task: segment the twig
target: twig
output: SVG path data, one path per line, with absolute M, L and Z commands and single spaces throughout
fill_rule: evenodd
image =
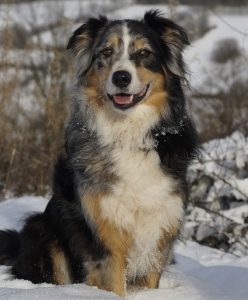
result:
M 240 34 L 246 37 L 248 37 L 248 33 L 242 31 L 236 28 L 230 24 L 222 17 L 216 13 L 213 9 L 209 8 L 210 11 L 225 24 L 230 28 Z
M 5 181 L 5 185 L 3 190 L 6 192 L 8 187 L 9 178 L 11 170 L 15 157 L 16 151 L 16 147 L 14 147 L 13 151 L 12 149 L 10 160 L 8 169 L 6 173 Z
M 217 211 L 212 210 L 202 205 L 200 205 L 196 203 L 196 206 L 208 212 L 216 215 L 223 218 L 223 219 L 227 219 L 225 220 L 232 222 L 234 224 L 238 225 L 242 225 L 242 223 L 239 223 L 228 217 Z

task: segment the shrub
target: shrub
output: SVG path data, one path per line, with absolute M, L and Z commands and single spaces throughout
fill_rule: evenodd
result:
M 236 39 L 232 38 L 224 38 L 226 39 L 219 40 L 215 46 L 214 51 L 213 49 L 212 55 L 211 57 L 213 62 L 221 64 L 223 64 L 231 60 L 233 60 L 241 56 L 242 52 L 238 43 Z

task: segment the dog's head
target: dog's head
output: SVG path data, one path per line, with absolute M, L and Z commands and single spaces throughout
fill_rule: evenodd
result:
M 70 39 L 67 48 L 71 50 L 76 59 L 78 71 L 77 77 L 84 87 L 84 92 L 91 101 L 94 101 L 97 107 L 109 106 L 118 111 L 127 112 L 141 105 L 149 105 L 153 106 L 161 112 L 166 105 L 167 91 L 167 85 L 171 78 L 175 78 L 179 81 L 184 78 L 184 66 L 182 58 L 182 51 L 185 44 L 188 44 L 188 39 L 184 30 L 169 19 L 162 17 L 160 13 L 156 11 L 150 11 L 145 14 L 144 19 L 140 21 L 134 20 L 120 20 L 110 21 L 106 17 L 92 18 L 76 30 Z

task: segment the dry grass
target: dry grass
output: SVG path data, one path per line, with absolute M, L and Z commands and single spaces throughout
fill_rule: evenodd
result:
M 43 195 L 50 191 L 51 182 L 53 167 L 60 149 L 63 145 L 64 129 L 65 120 L 67 116 L 68 109 L 67 88 L 67 82 L 70 82 L 70 72 L 66 58 L 65 51 L 61 51 L 58 47 L 51 48 L 47 52 L 47 46 L 40 41 L 36 46 L 27 41 L 23 44 L 17 43 L 16 36 L 16 27 L 10 27 L 6 26 L 1 35 L 2 46 L 0 60 L 0 159 L 1 163 L 0 172 L 0 194 L 5 194 L 10 191 L 15 194 L 34 193 Z M 43 54 L 37 59 L 30 54 L 36 51 L 40 51 Z M 13 49 L 16 54 L 12 58 Z

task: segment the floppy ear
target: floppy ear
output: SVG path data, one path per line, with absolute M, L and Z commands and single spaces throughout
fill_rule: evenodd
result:
M 78 63 L 77 66 L 79 67 L 78 71 L 81 74 L 87 72 L 92 63 L 94 43 L 102 28 L 106 25 L 108 21 L 105 16 L 101 16 L 98 18 L 91 18 L 84 24 L 75 30 L 73 34 L 70 38 L 67 47 L 76 58 Z
M 179 77 L 184 78 L 185 69 L 182 57 L 182 52 L 185 46 L 190 44 L 186 33 L 183 28 L 176 24 L 172 21 L 168 19 L 161 16 L 163 14 L 157 10 L 152 10 L 145 13 L 144 18 L 144 22 L 154 31 L 159 35 L 162 49 L 164 53 L 165 68 L 170 72 L 175 75 Z

